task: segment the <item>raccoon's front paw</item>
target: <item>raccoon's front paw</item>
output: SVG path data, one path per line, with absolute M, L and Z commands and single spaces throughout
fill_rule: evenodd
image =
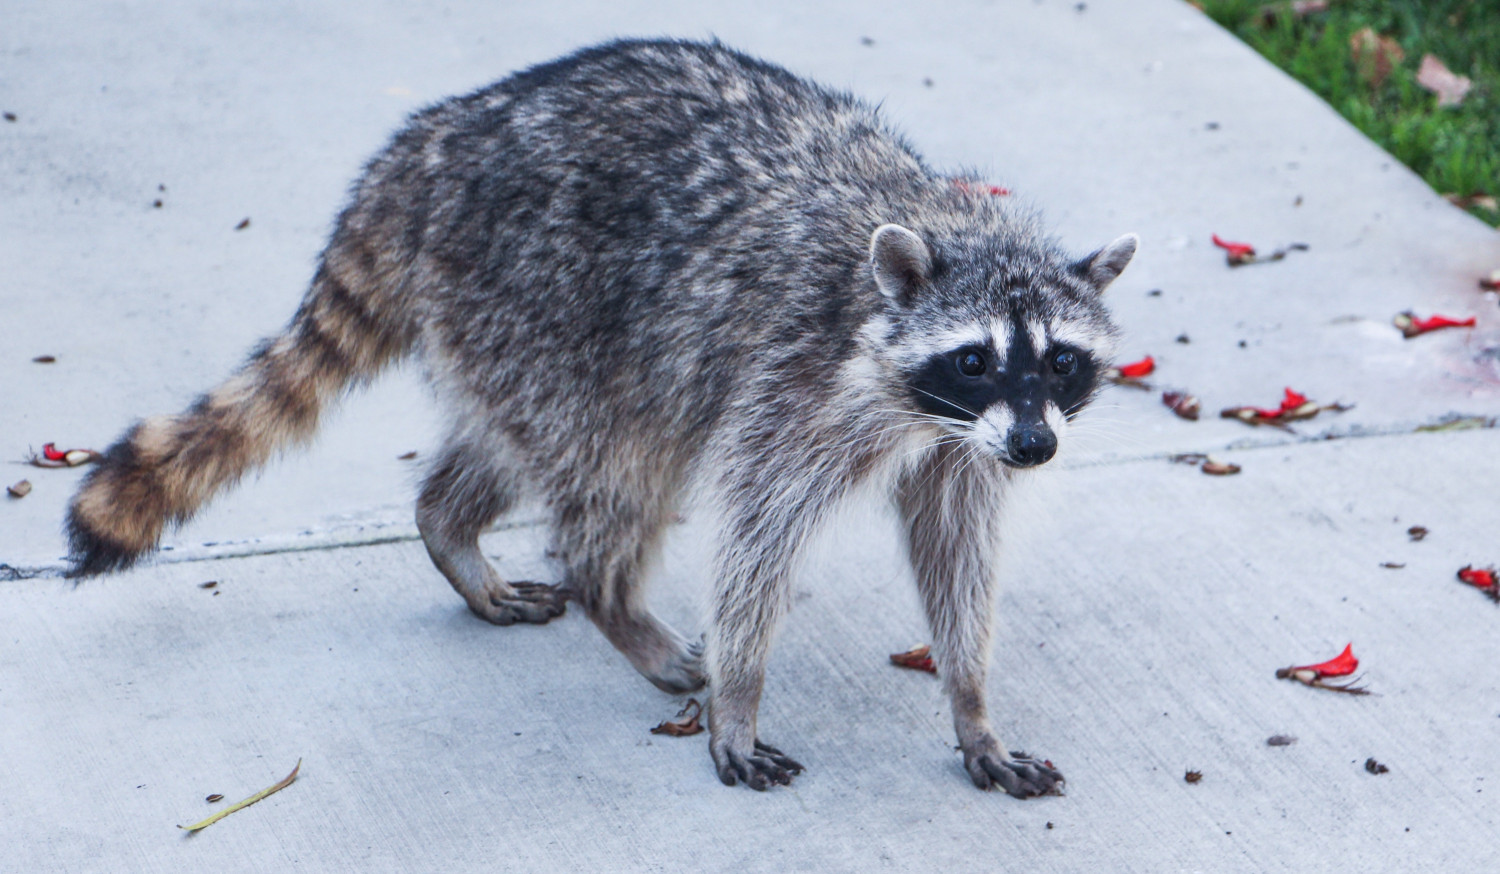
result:
M 794 775 L 799 774 L 804 770 L 803 766 L 777 749 L 756 740 L 751 753 L 745 754 L 711 741 L 710 747 L 720 780 L 727 786 L 733 786 L 739 781 L 758 791 L 764 791 L 774 784 L 788 785 Z
M 511 594 L 505 595 L 488 594 L 481 603 L 470 602 L 471 609 L 479 616 L 496 625 L 507 626 L 518 623 L 544 624 L 565 612 L 570 591 L 563 587 L 531 582 L 510 583 Z
M 1066 778 L 1048 762 L 1036 760 L 1023 753 L 1013 751 L 1007 756 L 998 748 L 989 752 L 965 753 L 965 767 L 977 788 L 988 790 L 997 785 L 1013 797 L 1023 799 L 1043 795 L 1059 795 Z

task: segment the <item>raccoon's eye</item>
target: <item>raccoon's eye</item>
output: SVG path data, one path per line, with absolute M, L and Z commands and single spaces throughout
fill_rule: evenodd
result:
M 956 360 L 956 366 L 963 375 L 971 377 L 977 377 L 985 373 L 987 364 L 984 356 L 976 351 L 971 350 L 958 353 Z
M 1066 351 L 1062 351 L 1053 356 L 1052 365 L 1055 372 L 1061 375 L 1070 375 L 1076 372 L 1078 365 L 1077 356 L 1072 352 Z

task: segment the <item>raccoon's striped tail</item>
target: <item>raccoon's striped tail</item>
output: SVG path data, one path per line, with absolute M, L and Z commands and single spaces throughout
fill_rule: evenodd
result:
M 66 523 L 72 565 L 68 576 L 86 576 L 125 568 L 155 549 L 166 526 L 186 521 L 209 499 L 287 445 L 307 441 L 315 431 L 321 411 L 353 382 L 368 379 L 409 350 L 416 335 L 415 322 L 393 284 L 380 282 L 378 259 L 363 248 L 352 257 L 341 257 L 336 240 L 327 253 L 301 306 L 283 333 L 265 341 L 236 373 L 181 414 L 151 418 L 136 424 L 106 451 L 72 499 Z

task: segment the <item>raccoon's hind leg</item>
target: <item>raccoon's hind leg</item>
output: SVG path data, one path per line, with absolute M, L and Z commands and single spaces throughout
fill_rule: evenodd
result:
M 655 616 L 645 604 L 643 578 L 657 551 L 664 524 L 670 512 L 668 490 L 660 483 L 635 483 L 633 488 L 599 489 L 603 476 L 590 477 L 592 490 L 555 501 L 555 546 L 567 568 L 567 586 L 592 621 L 641 674 L 662 690 L 675 694 L 699 690 L 705 683 L 701 644 L 691 643 Z
M 519 488 L 514 472 L 500 466 L 492 456 L 455 441 L 427 475 L 417 503 L 417 524 L 431 559 L 476 615 L 500 626 L 520 622 L 542 624 L 565 612 L 567 593 L 559 587 L 527 582 L 506 583 L 480 551 L 477 536 L 513 503 Z

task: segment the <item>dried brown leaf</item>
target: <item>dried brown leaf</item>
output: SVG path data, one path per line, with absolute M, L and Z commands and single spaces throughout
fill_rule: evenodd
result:
M 1241 472 L 1241 466 L 1219 460 L 1209 455 L 1199 469 L 1205 474 L 1220 476 L 1233 475 Z
M 1373 88 L 1378 88 L 1390 74 L 1393 69 L 1405 59 L 1404 52 L 1394 39 L 1377 34 L 1371 27 L 1364 27 L 1352 35 L 1350 39 L 1351 53 L 1358 75 Z
M 1372 757 L 1368 757 L 1364 764 L 1364 769 L 1369 773 L 1375 775 L 1384 774 L 1389 772 L 1389 768 Z
M 673 720 L 664 721 L 649 731 L 654 734 L 678 737 L 695 735 L 705 730 L 700 721 L 702 706 L 695 698 L 690 698 Z
M 906 652 L 889 655 L 891 663 L 897 666 L 936 674 L 935 664 L 930 655 L 930 647 L 924 644 L 914 647 Z
M 1193 421 L 1198 421 L 1201 411 L 1201 403 L 1197 397 L 1185 392 L 1167 391 L 1162 394 L 1162 402 L 1177 415 L 1182 418 Z
M 1416 77 L 1418 84 L 1437 95 L 1439 107 L 1459 106 L 1472 86 L 1472 81 L 1467 77 L 1453 73 L 1435 56 L 1429 53 L 1422 58 Z

